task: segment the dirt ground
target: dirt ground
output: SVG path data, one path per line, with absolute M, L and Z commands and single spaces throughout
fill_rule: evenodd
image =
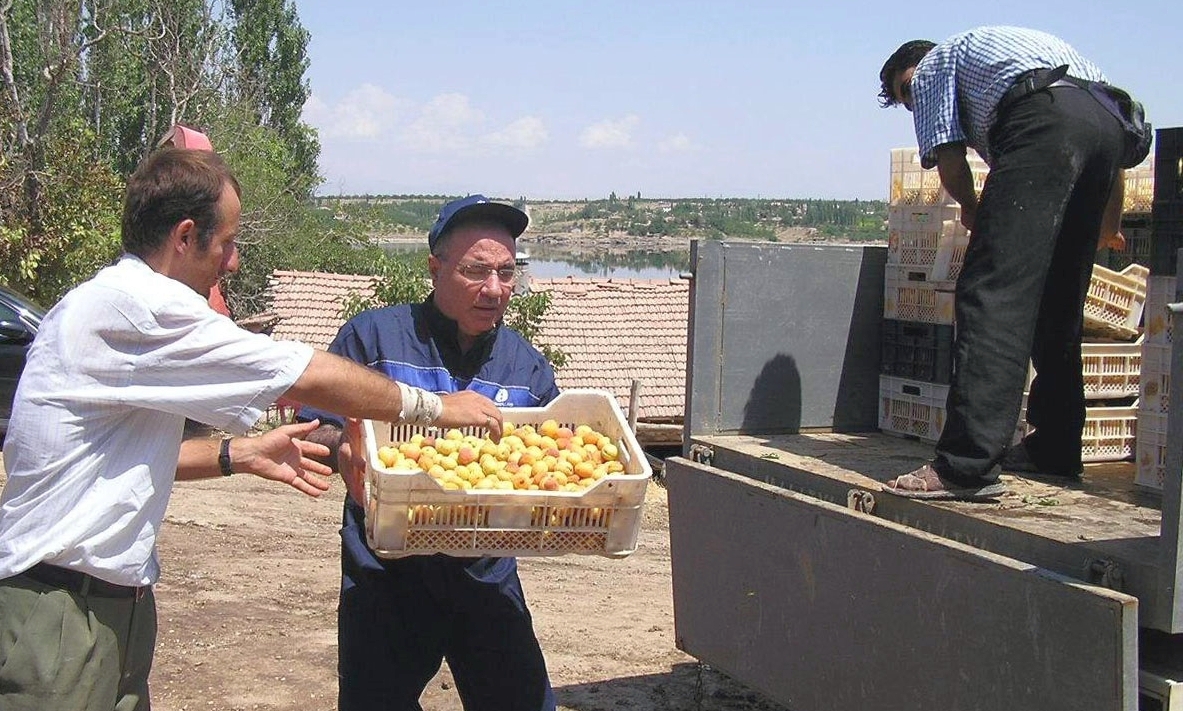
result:
M 336 619 L 340 512 L 345 489 L 339 480 L 319 499 L 310 499 L 288 488 L 245 475 L 180 484 L 175 487 L 159 542 L 163 573 L 157 588 L 159 627 L 156 656 L 151 682 L 154 711 L 304 711 L 336 708 Z M 633 709 L 715 711 L 779 711 L 779 707 L 713 669 L 699 663 L 675 648 L 666 491 L 651 483 L 637 552 L 621 561 L 587 555 L 520 559 L 521 576 L 560 708 L 569 711 Z M 422 706 L 427 711 L 460 711 L 461 707 L 446 665 L 423 693 Z M 0 485 L 5 480 L 0 459 Z

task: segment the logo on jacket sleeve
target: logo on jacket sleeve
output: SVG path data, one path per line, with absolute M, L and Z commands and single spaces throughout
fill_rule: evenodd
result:
M 499 404 L 503 404 L 507 402 L 509 398 L 509 391 L 505 388 L 498 388 L 494 398 L 494 401 Z

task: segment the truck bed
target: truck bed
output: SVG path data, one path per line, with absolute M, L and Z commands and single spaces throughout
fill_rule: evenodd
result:
M 881 492 L 883 483 L 924 463 L 932 456 L 932 444 L 877 433 L 849 434 L 819 432 L 788 435 L 714 435 L 692 437 L 691 454 L 709 450 L 711 466 L 852 508 L 870 508 L 870 513 L 986 550 L 1030 562 L 1063 574 L 1141 597 L 1143 608 L 1151 603 L 1159 552 L 1160 496 L 1135 487 L 1133 462 L 1087 464 L 1081 482 L 1003 474 L 1008 492 L 992 502 L 933 502 L 904 499 Z

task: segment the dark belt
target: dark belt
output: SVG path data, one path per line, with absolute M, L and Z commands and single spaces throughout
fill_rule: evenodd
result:
M 132 598 L 139 600 L 148 588 L 147 586 L 141 587 L 123 586 L 108 582 L 83 572 L 55 566 L 42 562 L 25 571 L 24 576 L 40 583 L 84 596 L 88 595 L 109 598 Z
M 1020 75 L 998 102 L 997 111 L 1000 112 L 1015 101 L 1028 95 L 1048 88 L 1064 86 L 1072 86 L 1083 88 L 1085 81 L 1067 75 L 1068 65 L 1062 65 L 1056 68 L 1031 70 Z

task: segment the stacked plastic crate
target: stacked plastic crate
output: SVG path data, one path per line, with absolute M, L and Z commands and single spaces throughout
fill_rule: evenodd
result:
M 1087 403 L 1085 423 L 1082 432 L 1082 459 L 1085 463 L 1127 460 L 1135 456 L 1140 381 L 1142 370 L 1142 336 L 1139 328 L 1146 299 L 1148 268 L 1135 262 L 1117 272 L 1095 264 L 1084 309 L 1084 342 L 1082 346 L 1082 372 Z
M 888 224 L 889 236 L 883 324 L 879 409 L 880 430 L 935 442 L 944 426 L 947 395 L 953 372 L 954 304 L 955 283 L 962 266 L 969 235 L 960 222 L 960 208 L 942 188 L 937 170 L 922 170 L 916 148 L 899 148 L 891 151 L 891 176 Z M 1086 462 L 1126 459 L 1133 456 L 1141 348 L 1136 341 L 1144 297 L 1146 268 L 1135 264 L 1118 273 L 1098 265 L 1094 270 L 1086 312 L 1086 326 L 1102 340 L 1084 345 L 1084 375 L 1090 406 L 1087 411 L 1083 457 Z M 971 151 L 970 160 L 976 190 L 980 192 L 989 168 Z M 1016 428 L 1016 439 L 1026 432 L 1026 425 L 1021 416 Z
M 892 149 L 888 223 L 889 237 L 884 308 L 879 409 L 880 430 L 935 442 L 944 424 L 947 393 L 952 376 L 952 348 L 954 333 L 954 288 L 970 237 L 960 221 L 960 208 L 942 187 L 936 170 L 922 170 L 917 148 Z M 981 190 L 987 166 L 972 152 L 971 161 L 977 190 Z
M 1183 246 L 1183 128 L 1160 129 L 1156 133 L 1154 167 L 1155 175 L 1151 224 L 1152 236 L 1150 271 L 1147 288 L 1140 396 L 1137 417 L 1138 436 L 1136 450 L 1136 484 L 1149 489 L 1161 490 L 1166 472 L 1167 419 L 1169 411 L 1172 320 L 1166 306 L 1175 299 L 1177 250 Z

